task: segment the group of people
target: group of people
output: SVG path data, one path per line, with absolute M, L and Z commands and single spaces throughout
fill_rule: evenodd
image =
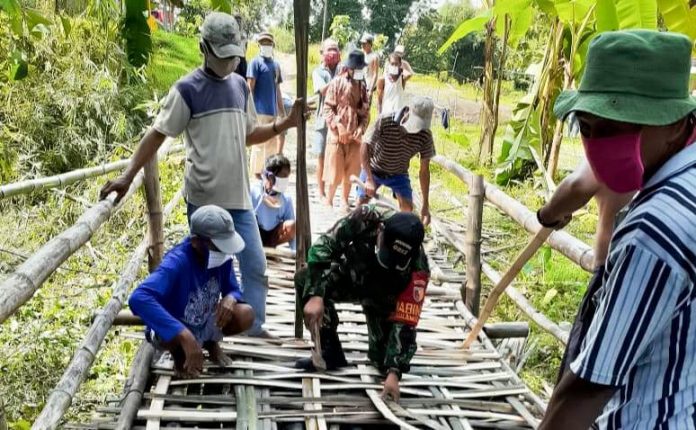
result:
M 147 325 L 147 339 L 159 348 L 171 352 L 178 375 L 191 378 L 202 371 L 205 351 L 211 360 L 225 366 L 230 361 L 218 344 L 224 335 L 242 334 L 260 337 L 274 337 L 264 327 L 268 284 L 264 246 L 273 247 L 286 242 L 294 247 L 295 230 L 293 200 L 286 194 L 292 163 L 283 154 L 279 136 L 308 117 L 302 100 L 295 101 L 286 116 L 278 84 L 283 80 L 278 63 L 273 58 L 273 36 L 264 32 L 257 38 L 261 54 L 246 66 L 244 59 L 246 49 L 238 18 L 215 11 L 207 16 L 201 28 L 200 49 L 204 59 L 202 66 L 176 82 L 165 99 L 153 126 L 146 132 L 125 171 L 101 189 L 101 199 L 115 192 L 117 202 L 128 190 L 137 173 L 166 140 L 183 134 L 186 150 L 184 189 L 190 235 L 166 254 L 158 268 L 134 291 L 129 300 L 130 309 Z M 370 298 L 372 305 L 366 305 L 371 341 L 370 357 L 385 374 L 385 392 L 398 398 L 398 382 L 415 351 L 415 326 L 419 318 L 413 305 L 405 313 L 403 303 L 423 302 L 428 279 L 427 261 L 421 245 L 424 237 L 424 223 L 409 210 L 400 212 L 363 204 L 318 240 L 309 252 L 308 267 L 295 276 L 299 300 L 306 300 L 305 313 L 307 324 L 313 328 L 324 318 L 331 333 L 322 337 L 323 349 L 335 359 L 327 361 L 333 369 L 345 363 L 335 329 L 338 322 L 332 300 Z M 401 124 L 380 125 L 367 144 L 361 138 L 367 125 L 367 86 L 357 74 L 370 68 L 363 53 L 352 53 L 336 75 L 340 59 L 338 46 L 325 41 L 323 66 L 328 75 L 323 89 L 324 107 L 322 111 L 332 146 L 354 145 L 359 175 L 362 152 L 367 154 L 367 195 L 382 183 L 372 179 L 373 169 L 382 167 L 386 173 L 396 172 L 388 156 L 404 135 L 409 155 L 420 153 L 425 161 L 434 153 L 429 125 L 433 102 L 420 99 L 410 115 L 407 108 L 400 111 Z M 403 184 L 391 185 L 402 201 L 411 199 Z M 407 174 L 408 164 L 403 156 L 398 159 L 399 174 Z M 238 258 L 241 283 L 237 280 L 233 257 Z M 247 147 L 251 147 L 251 162 L 247 164 Z M 302 359 L 296 366 L 310 368 Z M 388 282 L 389 289 L 377 288 Z M 362 129 L 354 134 L 356 124 Z
M 639 30 L 601 33 L 590 42 L 583 80 L 576 91 L 564 91 L 557 99 L 554 112 L 559 119 L 575 114 L 587 159 L 560 184 L 550 201 L 536 212 L 539 223 L 558 230 L 569 223 L 573 213 L 595 196 L 600 208 L 594 259 L 597 267 L 572 330 L 555 389 L 540 429 L 634 428 L 696 429 L 696 193 L 696 100 L 688 94 L 691 41 L 673 33 Z M 251 187 L 246 160 L 246 146 L 263 145 L 307 116 L 298 100 L 284 117 L 277 99 L 268 106 L 272 121 L 258 119 L 254 93 L 265 77 L 250 78 L 249 84 L 234 72 L 244 54 L 237 21 L 224 13 L 211 13 L 203 24 L 200 45 L 205 64 L 173 85 L 151 130 L 147 132 L 124 173 L 103 187 L 102 198 L 115 191 L 121 199 L 137 173 L 167 137 L 183 134 L 186 145 L 185 192 L 191 235 L 166 254 L 160 266 L 133 293 L 128 304 L 148 325 L 147 340 L 172 353 L 177 371 L 188 377 L 201 373 L 204 353 L 223 365 L 228 359 L 217 342 L 225 335 L 272 336 L 263 329 L 268 282 L 263 247 L 293 240 L 295 226 L 288 219 L 294 208 L 284 194 L 291 166 L 275 147 L 258 170 L 260 181 Z M 328 185 L 327 204 L 340 184 L 344 186 L 343 203 L 348 204 L 346 176 L 360 173 L 363 184 L 356 209 L 319 238 L 309 250 L 306 268 L 295 273 L 295 285 L 307 327 L 320 335 L 323 357 L 329 370 L 348 365 L 337 331 L 336 301 L 360 301 L 366 315 L 369 339 L 368 357 L 385 377 L 384 394 L 399 399 L 399 382 L 416 351 L 416 330 L 429 279 L 428 261 L 422 246 L 428 221 L 429 160 L 435 155 L 430 123 L 434 104 L 427 98 L 403 99 L 403 88 L 412 72 L 400 53 L 391 54 L 383 77 L 376 76 L 368 37 L 363 39 L 365 52 L 352 51 L 341 65 L 339 45 L 329 39 L 322 43 L 322 64 L 313 72 L 315 92 L 320 95 L 314 150 L 325 158 L 318 179 Z M 408 167 L 411 156 L 420 155 L 421 217 L 414 214 Z M 399 211 L 367 202 L 381 184 L 391 188 L 399 201 Z M 375 90 L 380 114 L 367 137 L 368 107 Z M 297 361 L 297 368 L 314 370 L 311 358 Z M 231 256 L 238 257 L 242 284 L 237 281 Z M 251 63 L 249 69 L 268 67 Z

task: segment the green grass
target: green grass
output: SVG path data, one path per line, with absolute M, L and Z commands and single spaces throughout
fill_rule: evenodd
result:
M 199 50 L 198 39 L 178 35 L 160 30 L 155 32 L 153 36 L 154 44 L 154 54 L 150 63 L 147 68 L 147 75 L 150 88 L 155 91 L 158 96 L 166 94 L 174 82 L 194 69 L 202 64 L 202 55 Z
M 430 89 L 436 92 L 440 91 L 445 92 L 449 95 L 455 95 L 460 98 L 468 100 L 481 101 L 482 97 L 482 93 L 480 87 L 472 83 L 464 83 L 460 84 L 453 80 L 448 82 L 444 82 L 433 75 L 416 74 L 408 84 L 418 87 L 422 87 Z M 509 81 L 504 81 L 501 87 L 501 104 L 505 105 L 514 106 L 519 99 L 524 96 L 524 92 L 513 89 L 513 83 Z

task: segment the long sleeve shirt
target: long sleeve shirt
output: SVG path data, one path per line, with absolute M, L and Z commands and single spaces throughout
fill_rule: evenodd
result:
M 189 329 L 200 342 L 207 340 L 201 338 L 205 333 L 210 319 L 214 314 L 220 298 L 230 295 L 238 301 L 242 300 L 241 290 L 230 260 L 217 268 L 207 269 L 207 254 L 204 259 L 205 264 L 200 262 L 191 244 L 189 237 L 167 253 L 158 268 L 146 278 L 144 282 L 134 291 L 129 300 L 129 305 L 134 314 L 140 316 L 148 327 L 153 330 L 164 342 L 170 341 L 185 328 Z
M 363 205 L 341 220 L 330 230 L 321 236 L 309 250 L 308 261 L 308 276 L 303 296 L 305 300 L 312 296 L 319 296 L 341 301 L 360 301 L 367 316 L 388 322 L 389 332 L 385 334 L 384 361 L 378 365 L 385 369 L 395 369 L 401 373 L 409 371 L 411 361 L 416 351 L 416 328 L 429 277 L 429 269 L 425 252 L 421 248 L 418 256 L 413 259 L 410 269 L 403 272 L 383 269 L 377 261 L 375 251 L 380 224 L 396 212 L 374 205 Z
M 365 131 L 369 121 L 369 102 L 365 85 L 363 81 L 358 81 L 348 78 L 345 72 L 332 80 L 329 84 L 324 102 L 323 115 L 329 130 L 334 130 L 341 123 L 346 129 L 351 134 L 360 128 Z M 359 144 L 361 140 L 361 136 L 354 141 Z

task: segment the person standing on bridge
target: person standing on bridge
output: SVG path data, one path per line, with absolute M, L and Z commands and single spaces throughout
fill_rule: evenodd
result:
M 320 199 L 325 199 L 326 195 L 325 190 L 325 183 L 323 177 L 324 172 L 325 152 L 327 141 L 328 128 L 325 120 L 323 114 L 324 103 L 329 84 L 336 75 L 340 60 L 340 52 L 338 43 L 332 39 L 327 39 L 322 42 L 321 49 L 322 61 L 320 65 L 316 67 L 312 73 L 312 77 L 314 93 L 319 96 L 319 102 L 317 106 L 317 110 L 312 150 L 317 157 L 317 166 L 316 177 Z
M 404 108 L 406 104 L 406 97 L 405 90 L 406 82 L 412 77 L 412 73 L 402 67 L 402 58 L 393 52 L 389 57 L 389 62 L 386 68 L 383 76 L 378 79 L 377 86 L 377 107 L 379 115 L 397 112 Z
M 615 193 L 639 192 L 612 237 L 602 283 L 595 294 L 596 310 L 578 353 L 556 387 L 539 428 L 543 430 L 600 428 L 663 429 L 693 429 L 696 410 L 696 385 L 693 380 L 696 361 L 696 197 L 696 134 L 696 100 L 688 95 L 688 77 L 692 43 L 687 37 L 673 33 L 642 30 L 603 32 L 590 42 L 584 75 L 578 91 L 564 91 L 557 99 L 554 111 L 558 118 L 565 118 L 571 112 L 576 112 L 586 156 L 596 179 Z
M 213 204 L 228 210 L 232 216 L 236 229 L 246 243 L 245 249 L 238 254 L 244 300 L 254 308 L 256 319 L 248 334 L 255 336 L 269 336 L 263 328 L 268 284 L 266 273 L 266 261 L 251 201 L 249 177 L 247 170 L 246 146 L 262 143 L 288 129 L 296 126 L 304 114 L 302 101 L 297 99 L 289 116 L 275 121 L 271 124 L 256 125 L 256 113 L 252 96 L 244 79 L 233 73 L 244 53 L 240 46 L 241 38 L 237 23 L 231 15 L 212 11 L 202 24 L 200 48 L 204 56 L 204 65 L 181 79 L 173 86 L 165 100 L 152 128 L 143 137 L 127 168 L 119 177 L 106 183 L 99 194 L 102 199 L 112 192 L 116 192 L 118 201 L 125 195 L 137 173 L 155 154 L 167 136 L 176 137 L 183 133 L 186 150 L 184 191 L 189 219 L 200 206 Z
M 373 94 L 376 89 L 379 72 L 379 55 L 373 50 L 374 38 L 373 34 L 365 33 L 360 40 L 361 47 L 363 52 L 366 65 L 363 74 L 363 79 L 365 80 L 367 91 L 367 95 L 370 105 L 371 103 Z
M 379 187 L 383 185 L 389 187 L 396 196 L 401 211 L 413 212 L 413 194 L 408 171 L 411 158 L 417 154 L 421 155 L 419 175 L 422 200 L 421 216 L 425 225 L 430 224 L 429 198 L 430 176 L 430 161 L 435 155 L 435 148 L 430 126 L 434 105 L 431 98 L 416 96 L 411 101 L 409 105 L 400 112 L 385 114 L 378 118 L 369 137 L 362 142 L 361 149 L 362 172 L 360 178 L 365 184 L 365 189 L 358 188 L 359 203 L 365 203 L 376 194 Z
M 231 256 L 244 250 L 244 241 L 236 231 L 232 217 L 225 209 L 212 205 L 200 207 L 191 218 L 191 235 L 167 253 L 158 267 L 130 296 L 129 305 L 134 314 L 140 316 L 147 326 L 146 337 L 155 347 L 171 351 L 178 376 L 195 377 L 202 371 L 204 349 L 208 351 L 211 360 L 222 365 L 229 364 L 230 360 L 220 348 L 219 342 L 223 337 L 238 334 L 250 328 L 254 320 L 254 313 L 251 306 L 242 302 L 242 294 L 234 272 Z
M 250 62 L 247 71 L 247 78 L 249 86 L 252 92 L 259 123 L 264 124 L 274 123 L 280 117 L 285 116 L 285 112 L 280 85 L 282 81 L 281 69 L 279 63 L 273 59 L 275 45 L 273 35 L 267 32 L 259 34 L 258 41 L 261 53 Z M 250 160 L 251 166 L 251 171 L 257 178 L 261 177 L 265 160 L 272 155 L 282 153 L 281 141 L 285 142 L 278 136 L 274 136 L 266 142 L 252 147 Z
M 409 371 L 411 361 L 416 351 L 416 329 L 424 301 L 430 273 L 426 255 L 422 245 L 425 233 L 423 225 L 417 216 L 376 205 L 362 205 L 337 223 L 331 230 L 319 237 L 309 250 L 306 269 L 298 271 L 295 277 L 295 285 L 298 299 L 302 300 L 305 325 L 311 330 L 318 329 L 323 358 L 329 371 L 348 365 L 337 333 L 338 317 L 334 302 L 361 302 L 366 317 L 369 344 L 368 357 L 375 367 L 386 376 L 383 395 L 399 400 L 399 381 L 404 373 Z M 315 370 L 311 357 L 297 361 L 296 367 L 311 371 Z
M 338 187 L 342 184 L 342 207 L 344 211 L 349 211 L 350 176 L 360 174 L 360 147 L 363 135 L 369 122 L 369 104 L 362 70 L 367 66 L 364 59 L 364 54 L 357 50 L 351 52 L 340 74 L 331 81 L 326 91 L 323 113 L 329 132 L 325 158 L 324 179 L 329 187 L 325 202 L 328 206 L 333 206 L 333 200 Z

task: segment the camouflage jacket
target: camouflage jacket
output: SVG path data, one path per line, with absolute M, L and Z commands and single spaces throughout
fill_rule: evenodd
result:
M 411 270 L 403 272 L 386 270 L 378 262 L 376 256 L 376 245 L 380 224 L 396 212 L 378 205 L 363 205 L 338 222 L 317 240 L 309 250 L 308 261 L 308 277 L 303 296 L 305 301 L 312 296 L 319 296 L 338 301 L 359 301 L 369 314 L 391 322 L 392 326 L 386 347 L 386 356 L 382 367 L 397 369 L 400 373 L 408 370 L 410 361 L 416 352 L 415 331 L 429 276 L 429 269 L 426 255 L 422 247 L 418 257 L 411 262 Z M 414 291 L 413 285 L 416 278 L 418 285 Z

